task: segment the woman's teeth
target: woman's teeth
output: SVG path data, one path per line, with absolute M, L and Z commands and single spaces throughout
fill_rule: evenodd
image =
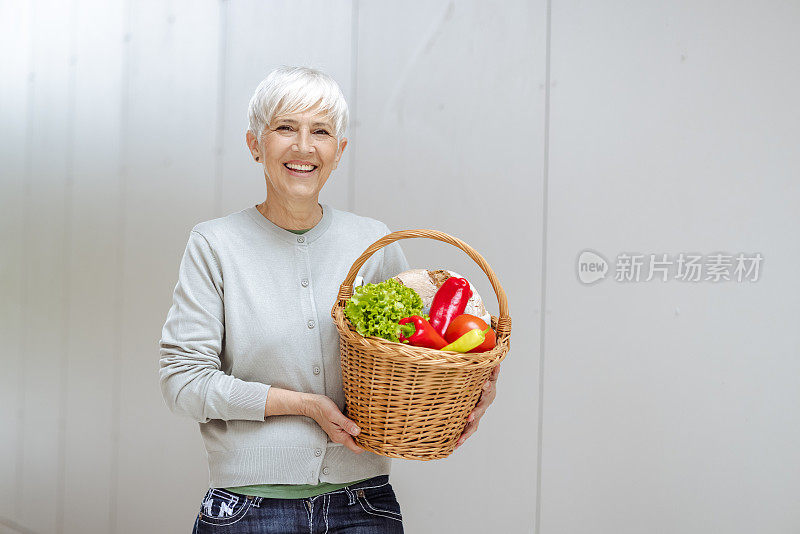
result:
M 295 164 L 285 163 L 284 166 L 293 171 L 298 172 L 311 172 L 317 167 L 313 165 L 309 165 Z

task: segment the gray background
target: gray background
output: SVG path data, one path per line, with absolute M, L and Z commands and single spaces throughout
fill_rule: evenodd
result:
M 158 386 L 158 343 L 189 229 L 197 222 L 231 213 L 265 199 L 264 177 L 244 146 L 247 102 L 259 81 L 278 64 L 305 64 L 322 68 L 338 80 L 352 109 L 351 145 L 323 191 L 322 202 L 385 221 L 392 229 L 432 227 L 462 238 L 485 255 L 511 299 L 513 348 L 500 373 L 498 397 L 473 437 L 449 459 L 432 462 L 394 461 L 392 478 L 409 533 L 787 533 L 800 531 L 800 331 L 798 226 L 800 113 L 796 98 L 800 77 L 800 5 L 797 1 L 743 2 L 421 1 L 209 1 L 5 0 L 0 2 L 0 187 L 2 372 L 0 376 L 0 532 L 80 533 L 189 532 L 208 482 L 205 452 L 196 424 L 167 411 Z M 618 254 L 759 253 L 764 257 L 758 282 L 605 281 L 586 287 L 576 277 L 576 257 L 587 247 L 613 261 Z M 490 285 L 465 254 L 438 241 L 401 242 L 414 267 L 445 266 L 469 277 L 497 314 Z

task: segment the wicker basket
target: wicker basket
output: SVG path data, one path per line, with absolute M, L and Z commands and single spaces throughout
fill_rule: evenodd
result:
M 456 443 L 466 425 L 466 418 L 479 401 L 483 385 L 495 367 L 504 359 L 510 348 L 510 320 L 506 295 L 492 269 L 480 254 L 464 242 L 443 232 L 425 229 L 395 231 L 376 241 L 355 261 L 342 284 L 331 314 L 340 335 L 340 344 L 343 385 L 346 401 L 346 415 L 358 424 L 361 431 L 354 439 L 363 448 L 384 456 L 407 459 L 428 460 L 444 458 L 453 452 Z M 396 241 L 411 238 L 428 238 L 451 244 L 461 249 L 475 261 L 489 278 L 499 303 L 499 317 L 491 316 L 491 326 L 496 331 L 497 342 L 495 348 L 482 353 L 462 353 L 432 349 L 393 342 L 373 336 L 365 337 L 357 333 L 345 316 L 344 306 L 353 294 L 353 283 L 360 268 L 376 251 Z

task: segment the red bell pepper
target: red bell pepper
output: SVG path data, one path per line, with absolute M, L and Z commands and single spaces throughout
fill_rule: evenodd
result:
M 433 328 L 427 320 L 420 316 L 416 315 L 399 320 L 401 326 L 399 336 L 400 342 L 407 342 L 414 346 L 418 346 L 436 349 L 440 349 L 449 343 L 437 332 Z
M 430 325 L 443 337 L 450 323 L 454 318 L 463 313 L 472 294 L 469 282 L 465 278 L 449 277 L 438 290 L 435 295 L 432 302 L 430 312 Z

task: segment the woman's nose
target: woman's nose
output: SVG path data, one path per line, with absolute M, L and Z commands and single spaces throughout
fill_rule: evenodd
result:
M 311 143 L 310 132 L 304 128 L 300 128 L 297 134 L 295 146 L 297 146 L 299 151 L 304 152 L 309 152 L 313 149 L 313 144 Z

